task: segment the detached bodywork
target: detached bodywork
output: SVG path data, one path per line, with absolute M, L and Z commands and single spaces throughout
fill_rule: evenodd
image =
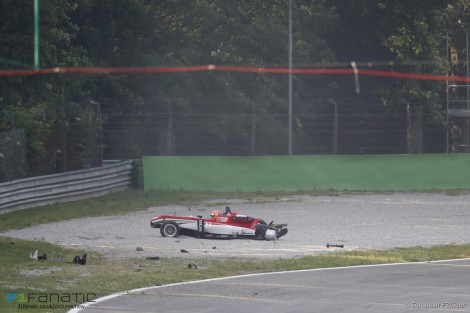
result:
M 226 207 L 225 213 L 217 211 L 213 211 L 210 218 L 203 218 L 200 216 L 183 216 L 163 215 L 155 217 L 151 219 L 151 227 L 156 228 L 160 228 L 160 232 L 163 237 L 176 237 L 181 234 L 203 238 L 246 238 L 266 240 L 276 240 L 287 233 L 287 224 L 268 224 L 260 218 L 256 218 L 230 211 L 230 207 Z

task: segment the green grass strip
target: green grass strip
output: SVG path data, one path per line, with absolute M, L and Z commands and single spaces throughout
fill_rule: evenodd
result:
M 93 294 L 97 297 L 132 289 L 180 282 L 254 273 L 364 265 L 429 261 L 447 259 L 470 258 L 470 245 L 450 245 L 427 248 L 420 247 L 386 250 L 350 251 L 319 254 L 295 259 L 261 260 L 231 259 L 202 259 L 190 260 L 198 265 L 197 270 L 187 268 L 189 260 L 181 258 L 162 258 L 158 260 L 137 259 L 115 260 L 105 259 L 98 254 L 90 254 L 86 266 L 72 264 L 73 257 L 83 253 L 83 251 L 72 250 L 39 241 L 29 241 L 0 237 L 0 304 L 2 312 L 38 312 L 37 309 L 20 309 L 15 301 L 7 302 L 8 293 L 68 293 Z M 63 261 L 52 260 L 38 261 L 29 259 L 29 252 L 38 249 L 42 255 L 45 251 L 50 256 L 52 251 L 63 254 Z M 46 312 L 66 312 L 66 309 L 50 309 Z

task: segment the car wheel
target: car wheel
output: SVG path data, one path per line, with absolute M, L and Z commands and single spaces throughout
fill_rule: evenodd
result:
M 161 235 L 164 237 L 176 237 L 179 235 L 180 229 L 178 225 L 176 223 L 172 222 L 165 222 L 161 225 L 160 229 Z

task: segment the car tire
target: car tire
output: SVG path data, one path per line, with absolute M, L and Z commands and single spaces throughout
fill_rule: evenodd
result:
M 165 222 L 161 225 L 160 230 L 162 237 L 176 237 L 178 236 L 180 232 L 180 228 L 176 223 L 172 222 Z

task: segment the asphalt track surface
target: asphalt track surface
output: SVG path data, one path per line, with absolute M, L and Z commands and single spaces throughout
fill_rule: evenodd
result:
M 113 295 L 90 304 L 85 309 L 70 311 L 84 313 L 134 312 L 215 313 L 263 312 L 276 313 L 349 312 L 353 313 L 362 312 L 386 313 L 407 312 L 470 312 L 470 259 L 444 261 L 335 268 L 250 275 L 141 289 L 119 295 Z

